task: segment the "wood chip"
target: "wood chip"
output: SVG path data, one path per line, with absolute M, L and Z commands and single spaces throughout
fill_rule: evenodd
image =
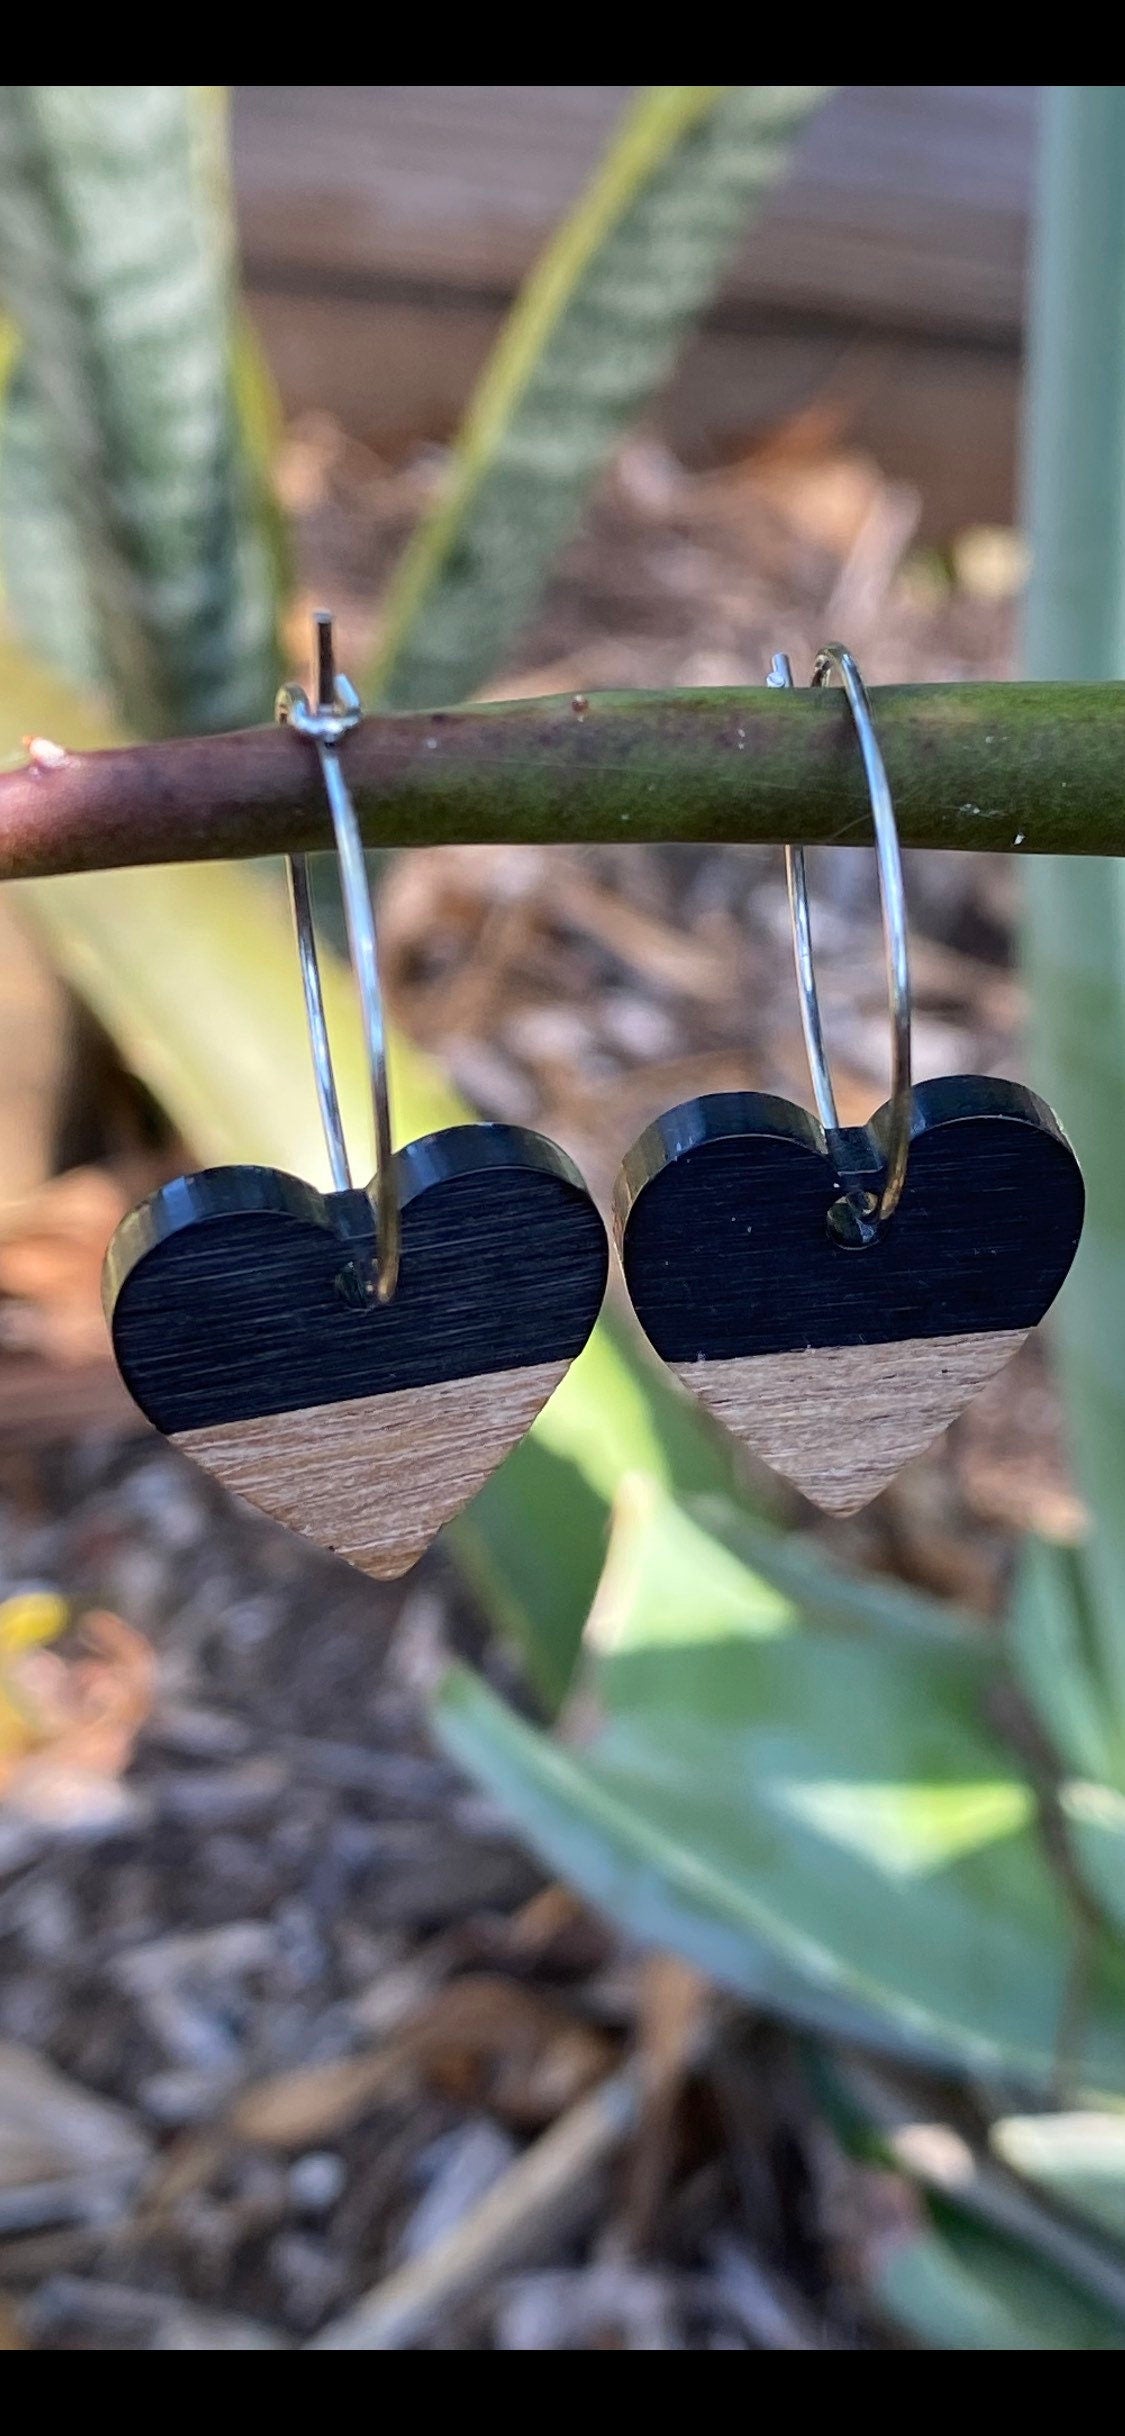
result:
M 638 2066 L 643 2094 L 640 2118 L 632 2147 L 623 2211 L 623 2226 L 633 2246 L 643 2246 L 651 2239 L 663 2195 L 672 2169 L 676 2112 L 687 2075 L 700 2050 L 707 2021 L 709 1985 L 703 1976 L 674 1954 L 656 1953 L 646 1958 L 641 1974 L 638 2022 Z
M 131 2115 L 64 2075 L 31 2050 L 11 2043 L 0 2045 L 0 2191 L 8 2193 L 58 2180 L 105 2178 L 112 2183 L 137 2177 L 149 2161 L 149 2143 Z
M 625 2070 L 610 2077 L 566 2114 L 518 2160 L 468 2216 L 424 2256 L 395 2271 L 352 2308 L 320 2331 L 310 2349 L 386 2350 L 407 2348 L 505 2269 L 531 2255 L 536 2245 L 572 2229 L 594 2203 L 601 2172 L 636 2120 L 640 2092 L 634 2074 Z

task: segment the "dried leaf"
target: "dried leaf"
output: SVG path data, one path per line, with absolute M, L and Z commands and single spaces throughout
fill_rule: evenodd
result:
M 458 1978 L 437 1991 L 408 2033 L 409 2047 L 426 2078 L 447 2093 L 484 2106 L 510 2122 L 529 2127 L 544 2124 L 569 2107 L 608 2071 L 613 2059 L 613 2042 L 583 2023 L 561 2005 L 507 1976 L 480 1974 Z
M 634 2244 L 646 2243 L 651 2234 L 672 2168 L 677 2108 L 685 2082 L 699 2048 L 708 2005 L 709 1983 L 700 1973 L 674 1955 L 659 1952 L 648 1957 L 643 1968 L 638 2026 L 639 2069 L 642 2093 L 641 2112 L 632 2151 L 624 2211 L 627 2228 Z
M 226 2116 L 226 2127 L 234 2137 L 268 2146 L 298 2148 L 340 2133 L 359 2120 L 404 2080 L 404 2058 L 397 2044 L 379 2051 L 286 2072 L 245 2089 Z
M 77 1824 L 84 1785 L 94 1813 L 105 1806 L 105 1786 L 120 1775 L 130 1759 L 139 1730 L 152 1709 L 155 1686 L 155 1656 L 144 1636 L 107 1611 L 91 1611 L 81 1621 L 73 1654 L 42 1647 L 43 1630 L 52 1622 L 52 1601 L 45 1596 L 37 1611 L 31 1599 L 7 1603 L 18 1610 L 12 1625 L 17 1636 L 40 1632 L 6 1657 L 0 1640 L 0 1794 L 11 1807 L 49 1822 Z
M 138 2173 L 148 2160 L 148 2143 L 130 2115 L 63 2075 L 31 2050 L 14 2044 L 0 2044 L 0 2188 L 8 2190 L 81 2174 L 115 2176 Z
M 67 1366 L 104 1359 L 107 1337 L 101 1303 L 101 1274 L 106 1244 L 130 1202 L 124 1182 L 104 1168 L 83 1167 L 56 1177 L 4 1214 L 0 1227 L 0 1294 L 10 1299 L 0 1307 L 0 1344 L 13 1351 L 34 1351 Z
M 422 2078 L 447 2095 L 525 2128 L 552 2121 L 604 2075 L 613 2058 L 612 2042 L 577 2019 L 562 2006 L 501 1975 L 476 1974 L 458 1979 L 434 1991 L 393 2039 L 373 2052 L 282 2074 L 244 2090 L 225 2117 L 228 2130 L 239 2139 L 293 2148 L 339 2133 L 401 2087 Z
M 0 2352 L 22 2351 L 28 2347 L 22 2331 L 19 2317 L 14 2304 L 5 2296 L 0 2295 Z

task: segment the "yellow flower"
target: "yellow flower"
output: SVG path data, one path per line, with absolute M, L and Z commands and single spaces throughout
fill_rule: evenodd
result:
M 69 1604 L 56 1593 L 32 1592 L 14 1596 L 0 1603 L 0 1760 L 11 1763 L 39 1741 L 43 1723 L 35 1694 L 34 1675 L 39 1662 L 26 1656 L 61 1635 L 69 1620 Z
M 4 1662 L 26 1649 L 55 1639 L 63 1632 L 69 1619 L 69 1604 L 55 1592 L 30 1592 L 13 1596 L 0 1603 L 0 1669 Z

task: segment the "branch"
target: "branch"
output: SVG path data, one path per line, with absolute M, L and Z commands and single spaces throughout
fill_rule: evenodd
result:
M 489 842 L 869 843 L 870 816 L 850 714 L 840 693 L 717 690 L 571 696 L 367 718 L 345 743 L 342 756 L 366 840 L 373 847 Z M 1088 855 L 1125 855 L 1125 685 L 1010 683 L 876 688 L 872 700 L 905 845 Z M 311 749 L 291 729 L 269 728 L 58 757 L 38 746 L 30 764 L 0 777 L 0 880 L 154 863 L 239 858 L 330 847 L 330 823 Z

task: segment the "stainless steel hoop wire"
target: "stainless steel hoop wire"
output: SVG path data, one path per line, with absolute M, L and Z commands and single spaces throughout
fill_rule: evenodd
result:
M 358 819 L 339 759 L 339 744 L 361 718 L 360 700 L 349 680 L 335 670 L 331 618 L 319 612 L 315 617 L 317 701 L 314 709 L 301 686 L 287 685 L 277 695 L 276 716 L 314 744 L 329 805 L 338 859 L 350 957 L 359 997 L 368 1062 L 376 1155 L 373 1195 L 377 1222 L 376 1277 L 368 1292 L 384 1303 L 393 1296 L 400 1266 L 400 1222 L 394 1171 L 384 1023 L 374 911 Z M 288 857 L 289 883 L 318 1102 L 334 1190 L 354 1188 L 329 1038 L 311 899 L 308 857 Z
M 906 1179 L 912 1122 L 911 1003 L 905 896 L 900 849 L 892 798 L 866 687 L 852 654 L 843 645 L 829 644 L 818 653 L 811 682 L 814 687 L 825 686 L 835 673 L 848 701 L 857 736 L 871 805 L 882 911 L 891 1031 L 891 1086 L 883 1184 L 874 1209 L 875 1226 L 886 1225 L 898 1205 Z M 785 846 L 786 871 L 803 1033 L 819 1119 L 829 1138 L 841 1131 L 825 1045 L 814 970 L 805 857 L 802 847 Z M 778 690 L 793 687 L 792 669 L 786 654 L 775 654 L 767 683 Z

